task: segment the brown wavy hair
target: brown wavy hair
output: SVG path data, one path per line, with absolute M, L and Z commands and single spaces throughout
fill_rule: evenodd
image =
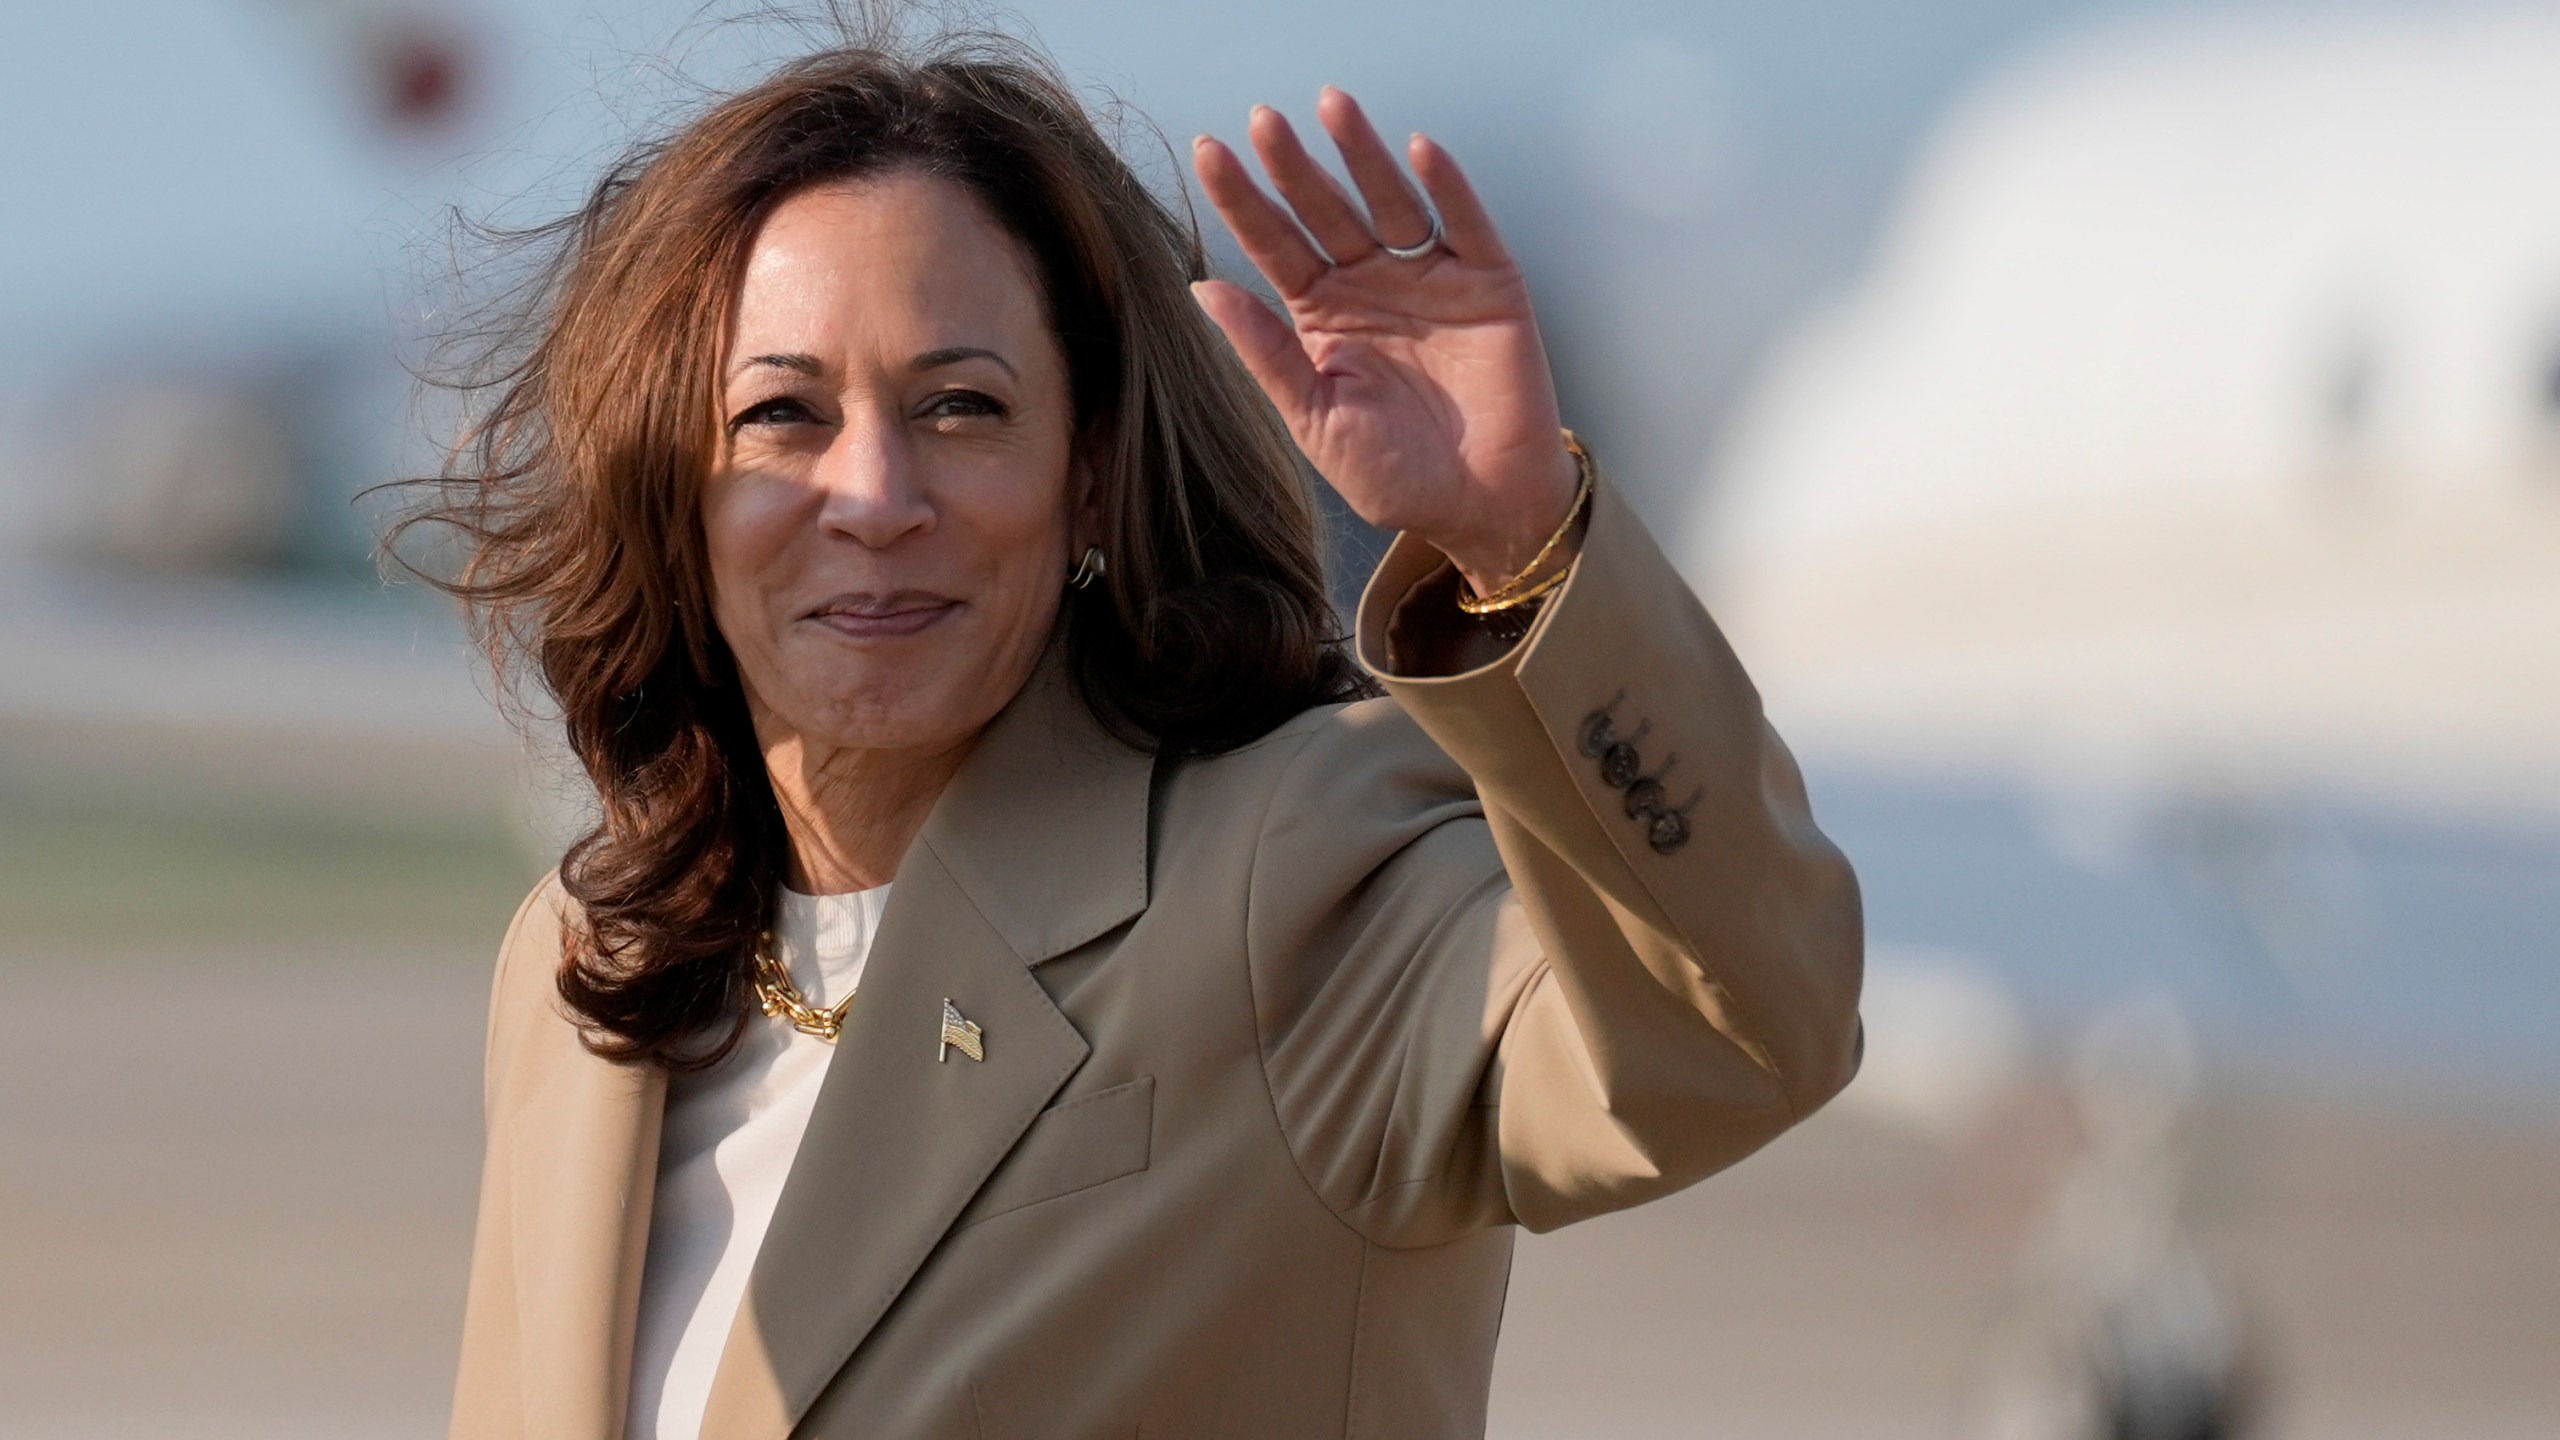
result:
M 1215 752 L 1249 742 L 1300 710 L 1368 690 L 1343 648 L 1323 585 L 1311 488 L 1282 426 L 1186 289 L 1209 272 L 1195 223 L 1150 193 L 1047 59 L 1010 37 L 976 34 L 909 48 L 843 44 L 798 58 L 612 163 L 574 213 L 511 237 L 541 256 L 458 382 L 470 417 L 446 466 L 385 542 L 423 526 L 447 539 L 446 561 L 401 561 L 460 599 L 502 674 L 546 690 L 599 803 L 597 823 L 566 850 L 559 880 L 582 910 L 557 980 L 560 995 L 600 1056 L 687 1068 L 713 1063 L 734 1044 L 750 1008 L 750 954 L 772 915 L 788 844 L 727 649 L 712 622 L 698 496 L 718 453 L 716 374 L 739 278 L 758 225 L 786 196 L 815 185 L 913 169 L 967 187 L 1032 255 L 1069 368 L 1080 446 L 1092 462 L 1109 583 L 1072 592 L 1061 619 L 1070 670 L 1089 709 L 1130 743 L 1164 752 Z

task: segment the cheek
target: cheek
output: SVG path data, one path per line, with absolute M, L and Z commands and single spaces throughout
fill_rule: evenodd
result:
M 800 518 L 788 486 L 760 482 L 750 475 L 725 475 L 707 482 L 703 495 L 701 518 L 712 609 L 719 630 L 734 651 L 751 652 L 764 648 L 765 602 Z
M 1015 615 L 1027 615 L 1055 598 L 1048 593 L 1063 584 L 1069 527 L 1066 484 L 1062 466 L 1033 478 L 1016 474 L 959 502 L 968 508 L 966 523 L 976 536 L 996 589 L 1005 595 Z

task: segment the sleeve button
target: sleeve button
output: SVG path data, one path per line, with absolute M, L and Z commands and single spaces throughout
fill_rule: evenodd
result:
M 1622 741 L 1610 746 L 1602 757 L 1601 772 L 1603 779 L 1614 788 L 1626 788 L 1641 775 L 1642 765 L 1640 754 L 1632 744 Z
M 1577 739 L 1581 750 L 1586 757 L 1597 758 L 1603 755 L 1614 739 L 1612 716 L 1607 709 L 1593 711 L 1584 719 Z

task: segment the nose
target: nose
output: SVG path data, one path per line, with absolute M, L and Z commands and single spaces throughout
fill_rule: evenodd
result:
M 814 477 L 823 494 L 817 521 L 824 532 L 849 538 L 871 549 L 884 549 L 930 530 L 937 519 L 915 448 L 895 417 L 873 414 L 866 407 L 847 417 L 819 461 Z

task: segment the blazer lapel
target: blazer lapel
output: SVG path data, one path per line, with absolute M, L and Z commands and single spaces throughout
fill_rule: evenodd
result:
M 1149 756 L 1108 738 L 1081 707 L 1054 648 L 1022 692 L 981 738 L 901 865 L 867 970 L 754 1268 L 713 1385 L 702 1433 L 706 1440 L 775 1440 L 786 1435 L 867 1337 L 982 1184 L 1090 1052 L 1028 968 L 1107 932 L 1145 908 Z M 939 1047 L 945 1001 L 983 1030 L 983 1062 Z
M 510 1145 L 518 1156 L 510 1222 L 515 1238 L 519 1335 L 525 1384 L 526 1434 L 617 1440 L 623 1435 L 631 1353 L 664 1109 L 664 1074 L 654 1067 L 617 1065 L 589 1055 L 566 1027 L 557 1027 L 570 1052 L 548 1056 L 551 1072 L 509 1124 Z

